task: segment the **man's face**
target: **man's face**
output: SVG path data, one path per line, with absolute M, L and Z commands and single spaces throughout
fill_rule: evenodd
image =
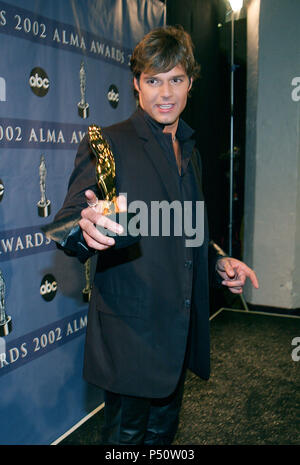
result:
M 155 120 L 160 123 L 167 125 L 171 125 L 177 122 L 186 105 L 188 93 L 191 87 L 192 83 L 181 65 L 177 65 L 168 72 L 155 74 L 150 71 L 142 72 L 139 81 L 134 77 L 134 85 L 139 94 L 139 101 L 141 108 L 145 111 Z

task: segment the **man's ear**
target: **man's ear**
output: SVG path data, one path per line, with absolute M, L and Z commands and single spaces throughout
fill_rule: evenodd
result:
M 193 78 L 191 76 L 189 79 L 189 85 L 188 92 L 191 90 L 193 82 Z
M 135 77 L 134 76 L 133 81 L 134 87 L 137 92 L 141 91 L 140 90 L 139 81 L 139 79 L 138 79 Z

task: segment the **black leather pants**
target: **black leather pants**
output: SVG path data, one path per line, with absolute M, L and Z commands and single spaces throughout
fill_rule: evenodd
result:
M 128 396 L 105 391 L 105 406 L 104 410 L 105 418 L 105 423 L 102 434 L 103 444 L 114 444 L 125 445 L 130 444 L 141 445 L 145 444 L 168 445 L 172 443 L 178 427 L 179 415 L 183 394 L 184 383 L 186 370 L 184 369 L 176 389 L 172 395 L 163 399 L 151 399 Z

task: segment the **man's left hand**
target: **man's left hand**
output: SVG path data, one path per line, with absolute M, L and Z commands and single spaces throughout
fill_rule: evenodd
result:
M 246 281 L 247 277 L 251 280 L 253 286 L 257 289 L 259 288 L 259 284 L 255 272 L 244 263 L 236 259 L 229 257 L 225 257 L 218 260 L 216 266 L 216 270 L 223 280 L 222 283 L 223 285 L 228 287 L 229 291 L 236 294 L 241 294 L 243 291 L 243 287 Z

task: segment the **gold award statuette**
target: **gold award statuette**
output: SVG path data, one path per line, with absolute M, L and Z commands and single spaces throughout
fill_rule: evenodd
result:
M 96 175 L 97 183 L 102 195 L 103 199 L 107 202 L 107 206 L 104 211 L 103 214 L 107 215 L 117 213 L 118 209 L 116 201 L 115 168 L 115 163 L 114 156 L 110 147 L 110 146 L 102 134 L 101 127 L 92 124 L 88 129 L 89 140 L 91 149 L 96 157 Z
M 135 214 L 130 214 L 125 211 L 119 211 L 116 200 L 117 196 L 116 187 L 116 175 L 115 160 L 110 145 L 103 135 L 101 128 L 96 125 L 90 125 L 88 129 L 88 136 L 91 149 L 96 158 L 96 178 L 99 189 L 102 195 L 102 199 L 106 202 L 105 207 L 102 212 L 102 214 L 108 216 L 114 221 L 122 225 L 125 232 L 119 235 L 98 225 L 96 226 L 99 231 L 114 238 L 115 240 L 115 247 L 119 248 L 127 246 L 139 240 L 141 236 L 137 235 L 129 235 L 128 230 L 128 223 Z

